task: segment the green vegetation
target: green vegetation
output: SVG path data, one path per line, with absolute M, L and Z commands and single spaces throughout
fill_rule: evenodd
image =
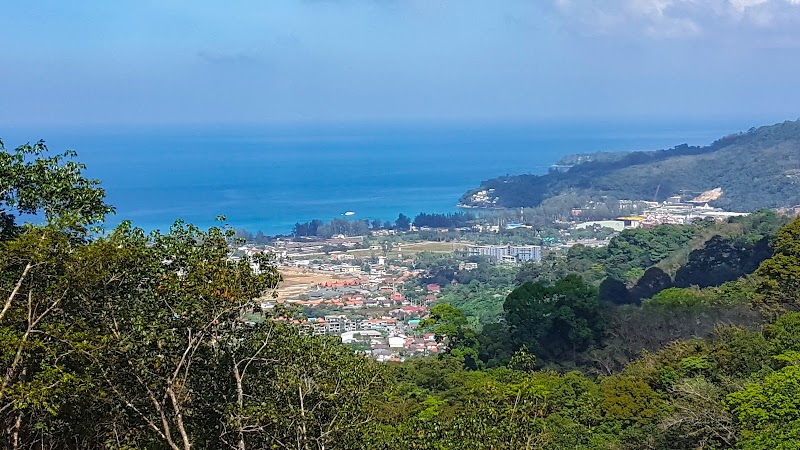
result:
M 296 223 L 293 228 L 292 234 L 295 238 L 312 237 L 329 238 L 334 235 L 357 236 L 368 235 L 370 230 L 389 230 L 408 231 L 412 224 L 417 227 L 445 228 L 452 229 L 471 225 L 477 218 L 475 214 L 462 212 L 445 214 L 427 213 L 422 212 L 412 220 L 404 214 L 400 213 L 394 224 L 388 222 L 382 223 L 377 220 L 370 221 L 366 220 L 350 220 L 342 218 L 336 218 L 328 222 L 316 219 L 303 223 Z M 239 232 L 249 241 L 257 242 L 258 235 L 253 235 L 244 231 Z
M 342 218 L 336 218 L 327 223 L 317 219 L 304 223 L 296 223 L 292 230 L 292 234 L 295 238 L 310 237 L 330 238 L 335 235 L 354 236 L 362 236 L 368 234 L 370 225 L 369 221 L 365 220 L 350 220 Z
M 767 210 L 762 210 L 745 217 L 733 218 L 724 223 L 702 222 L 691 225 L 661 225 L 653 228 L 626 230 L 611 240 L 607 247 L 591 248 L 580 245 L 572 246 L 563 260 L 552 256 L 540 265 L 532 264 L 522 268 L 517 281 L 541 281 L 548 284 L 571 273 L 580 274 L 586 281 L 599 286 L 602 300 L 618 304 L 638 303 L 669 287 L 711 287 L 718 286 L 754 272 L 762 262 L 771 256 L 770 240 L 787 219 Z
M 255 299 L 272 292 L 280 277 L 266 258 L 230 260 L 233 230 L 213 228 L 207 232 L 177 222 L 167 234 L 142 232 L 125 224 L 104 236 L 92 236 L 86 228 L 110 211 L 96 182 L 83 178 L 80 165 L 61 157 L 47 158 L 42 144 L 36 148 L 22 147 L 14 155 L 2 154 L 0 173 L 8 195 L 0 200 L 5 220 L 0 259 L 3 306 L 0 312 L 0 448 L 171 448 L 270 448 L 291 441 L 293 448 L 323 448 L 361 439 L 353 433 L 368 420 L 364 404 L 381 380 L 381 370 L 334 340 L 300 335 L 297 329 L 270 320 L 255 326 L 242 319 L 255 308 Z M 44 213 L 44 226 L 19 225 L 14 222 L 14 213 Z
M 800 260 L 800 218 L 780 230 L 772 254 L 754 274 L 712 287 L 671 287 L 636 305 L 604 302 L 597 281 L 570 272 L 576 260 L 549 257 L 538 269 L 528 265 L 520 274 L 480 262 L 476 271 L 453 271 L 446 257 L 422 253 L 417 261 L 460 286 L 495 289 L 525 281 L 500 299 L 502 319 L 473 329 L 469 315 L 452 304 L 438 303 L 421 326 L 448 344 L 448 351 L 438 357 L 380 366 L 331 338 L 309 336 L 284 323 L 291 312 L 279 311 L 258 325 L 247 321 L 256 308 L 255 298 L 271 294 L 280 278 L 268 258 L 229 258 L 235 232 L 223 226 L 206 231 L 178 222 L 166 233 L 146 234 L 127 223 L 101 236 L 90 231 L 110 211 L 96 182 L 83 178 L 80 167 L 65 159 L 50 159 L 42 152 L 0 158 L 0 179 L 9 195 L 0 199 L 5 224 L 0 242 L 0 299 L 0 448 L 128 449 L 536 449 L 799 449 L 800 443 L 800 321 L 793 282 Z M 579 253 L 582 270 L 621 275 L 640 268 L 642 278 L 659 279 L 640 265 L 665 263 L 711 228 L 707 225 L 689 233 L 671 229 L 626 235 L 607 253 Z M 721 234 L 723 239 L 758 246 L 757 229 L 769 235 L 771 221 L 758 219 Z M 16 223 L 20 214 L 40 213 L 45 223 L 37 226 Z M 740 257 L 721 259 L 733 269 Z M 726 247 L 715 241 L 711 251 Z M 709 258 L 696 258 L 701 268 Z
M 478 188 L 468 192 L 461 199 L 462 203 L 470 204 L 472 193 L 492 189 L 492 196 L 497 197 L 497 206 L 511 208 L 544 206 L 548 200 L 572 194 L 600 201 L 604 197 L 652 200 L 657 192 L 659 201 L 682 190 L 700 192 L 722 187 L 724 195 L 712 205 L 739 211 L 753 211 L 760 208 L 789 206 L 800 204 L 798 171 L 800 164 L 800 120 L 752 129 L 747 132 L 725 137 L 706 147 L 692 147 L 684 144 L 668 150 L 645 152 L 617 153 L 606 155 L 586 155 L 569 163 L 577 163 L 566 172 L 554 171 L 542 176 L 530 175 L 506 176 L 486 181 Z M 580 203 L 570 207 L 582 207 Z
M 506 367 L 469 371 L 447 356 L 438 360 L 415 360 L 392 368 L 390 377 L 393 381 L 389 402 L 383 403 L 369 434 L 368 447 L 391 449 L 411 448 L 562 449 L 582 448 L 597 449 L 750 449 L 797 448 L 800 444 L 797 391 L 800 380 L 797 350 L 797 339 L 789 346 L 781 345 L 779 336 L 788 335 L 800 318 L 795 312 L 760 332 L 729 326 L 720 326 L 709 340 L 692 339 L 670 343 L 657 352 L 645 354 L 618 373 L 595 378 L 575 371 L 562 373 L 529 369 L 530 355 L 523 351 Z
M 415 267 L 425 269 L 429 275 L 419 280 L 416 285 L 423 286 L 429 283 L 435 283 L 442 286 L 442 292 L 436 302 L 451 304 L 464 312 L 472 328 L 479 331 L 484 324 L 496 323 L 502 316 L 504 299 L 514 287 L 517 271 L 515 267 L 488 263 L 486 259 L 478 257 L 467 258 L 467 261 L 479 264 L 475 270 L 458 270 L 463 259 L 451 254 L 437 254 L 426 252 L 417 255 L 414 263 Z
M 578 275 L 569 275 L 550 287 L 537 283 L 525 283 L 509 294 L 504 304 L 505 315 L 513 343 L 521 349 L 524 345 L 540 357 L 549 360 L 563 360 L 568 353 L 573 359 L 577 352 L 584 351 L 600 340 L 604 328 L 597 291 L 585 283 Z
M 478 218 L 475 214 L 468 212 L 463 212 L 442 214 L 428 213 L 421 212 L 414 218 L 413 225 L 419 228 L 423 227 L 440 228 L 455 228 L 469 226 Z
M 780 230 L 774 244 L 775 252 L 773 257 L 761 264 L 756 273 L 762 277 L 762 289 L 765 294 L 763 300 L 769 303 L 775 303 L 790 307 L 797 307 L 800 299 L 800 267 L 797 263 L 800 256 L 800 221 L 795 221 Z

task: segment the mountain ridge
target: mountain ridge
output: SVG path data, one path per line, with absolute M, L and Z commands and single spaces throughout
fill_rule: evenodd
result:
M 546 199 L 567 193 L 580 193 L 592 198 L 613 197 L 624 199 L 661 200 L 681 192 L 700 193 L 719 188 L 724 193 L 711 205 L 731 210 L 747 212 L 767 207 L 772 208 L 800 204 L 800 120 L 770 125 L 723 137 L 706 146 L 690 146 L 683 144 L 667 150 L 582 154 L 565 157 L 545 175 L 511 175 L 483 181 L 478 188 L 467 191 L 459 200 L 460 206 L 483 208 L 511 208 L 539 206 Z

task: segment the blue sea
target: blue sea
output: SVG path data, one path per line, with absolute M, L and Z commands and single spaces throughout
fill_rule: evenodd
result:
M 19 128 L 0 129 L 0 136 L 8 148 L 30 141 L 45 139 L 51 151 L 76 150 L 90 177 L 101 179 L 110 203 L 118 210 L 107 222 L 110 227 L 126 219 L 145 229 L 166 229 L 177 218 L 205 227 L 216 224 L 217 215 L 224 215 L 233 227 L 273 234 L 289 233 L 296 222 L 341 217 L 348 211 L 354 212 L 353 219 L 395 220 L 400 212 L 412 217 L 420 212 L 455 212 L 459 196 L 485 179 L 508 174 L 544 174 L 549 166 L 565 155 L 582 152 L 662 149 L 679 144 L 708 144 L 719 137 L 757 125 L 744 120 L 682 123 L 656 122 L 613 123 L 417 124 L 354 124 L 235 126 Z

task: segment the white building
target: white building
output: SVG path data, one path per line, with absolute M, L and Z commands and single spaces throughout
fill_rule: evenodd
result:
M 349 344 L 355 342 L 371 342 L 375 338 L 381 338 L 382 334 L 378 331 L 366 330 L 362 330 L 360 331 L 349 331 L 341 334 L 340 336 L 344 344 Z
M 390 336 L 388 339 L 388 343 L 390 348 L 402 348 L 405 346 L 406 338 L 401 336 Z
M 471 246 L 467 249 L 469 256 L 487 256 L 496 262 L 520 262 L 533 261 L 537 262 L 541 261 L 541 247 L 532 245 L 518 246 L 514 246 L 510 245 L 506 246 L 489 245 L 487 246 Z

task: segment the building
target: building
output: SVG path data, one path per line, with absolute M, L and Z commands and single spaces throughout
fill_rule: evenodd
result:
M 360 272 L 360 268 L 359 267 L 348 264 L 340 264 L 342 265 L 334 266 L 332 270 L 336 273 L 347 274 L 351 274 Z
M 388 339 L 388 343 L 390 348 L 404 348 L 406 341 L 406 337 L 402 336 L 390 336 Z
M 488 256 L 493 262 L 514 263 L 533 261 L 537 262 L 541 261 L 541 247 L 532 245 L 518 246 L 507 245 L 509 246 L 488 245 L 486 246 L 470 246 L 467 250 L 469 256 Z
M 359 330 L 355 331 L 349 331 L 341 334 L 340 337 L 344 344 L 349 344 L 357 342 L 365 342 L 369 343 L 373 340 L 381 339 L 384 336 L 379 331 L 369 330 Z
M 478 263 L 468 262 L 461 262 L 459 265 L 459 270 L 463 270 L 470 271 L 474 270 L 478 268 Z
M 356 256 L 350 253 L 336 252 L 331 252 L 329 256 L 331 260 L 341 261 L 350 260 L 354 260 Z
M 575 225 L 575 229 L 592 229 L 596 230 L 604 228 L 608 228 L 618 232 L 625 230 L 625 222 L 618 220 L 606 220 L 604 221 L 594 221 L 579 223 Z
M 615 220 L 622 222 L 624 228 L 639 228 L 642 224 L 643 220 L 644 222 L 645 217 L 639 216 L 627 216 L 623 217 L 620 217 Z

